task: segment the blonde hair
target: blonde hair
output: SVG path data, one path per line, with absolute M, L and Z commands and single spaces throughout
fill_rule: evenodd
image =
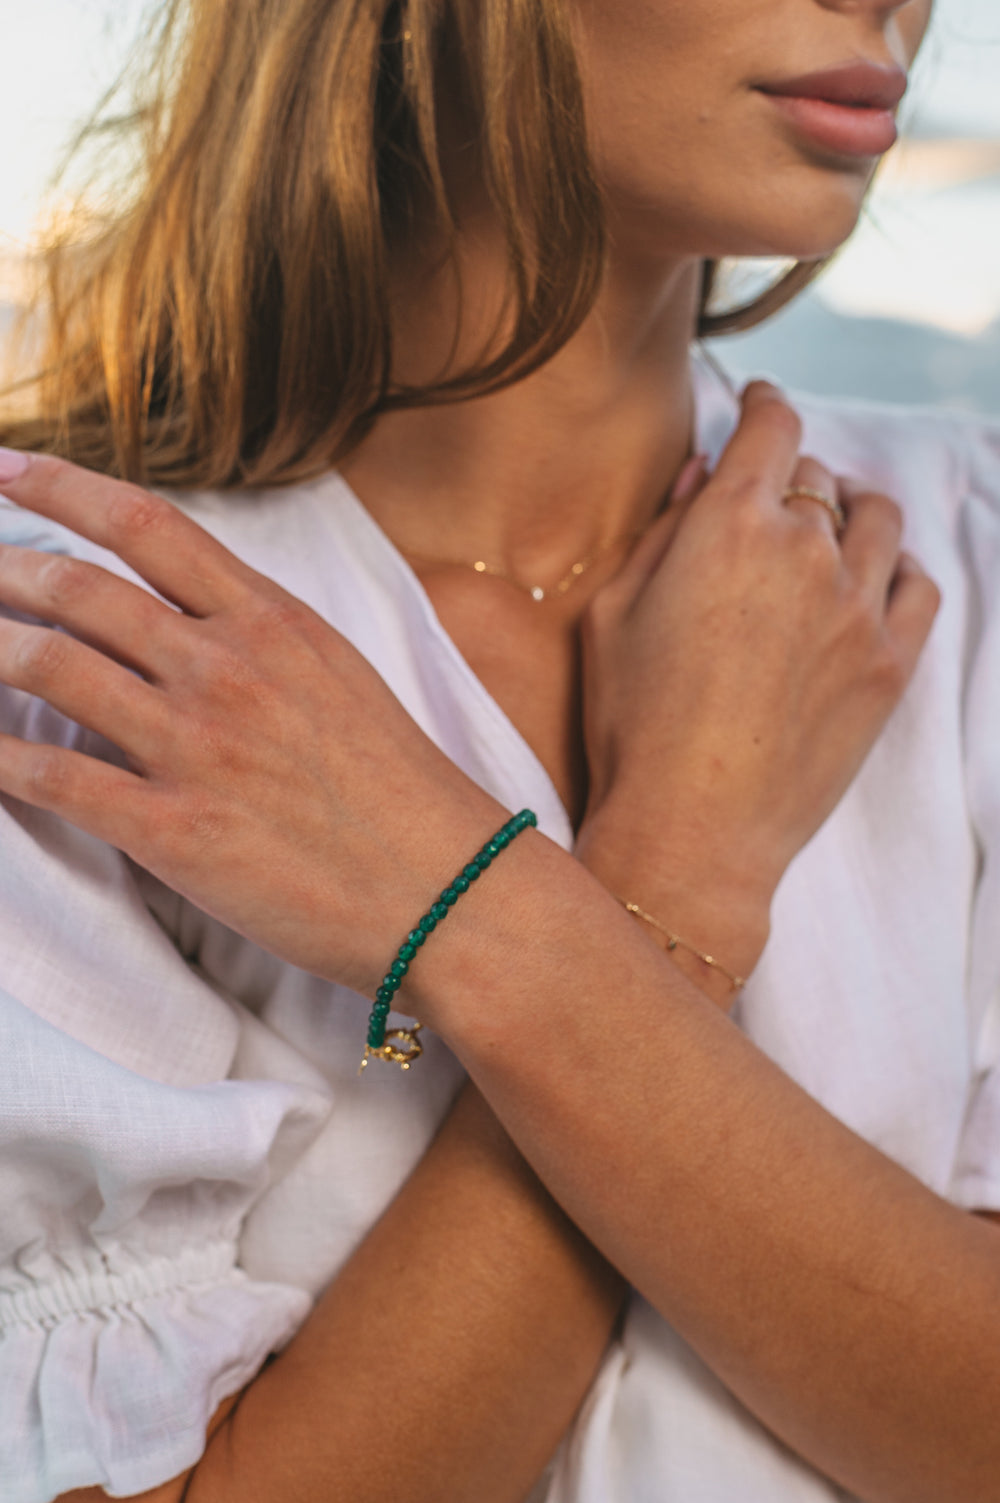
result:
M 0 415 L 0 443 L 64 455 L 103 472 L 158 485 L 216 487 L 293 482 L 330 468 L 356 444 L 380 414 L 394 407 L 458 401 L 509 385 L 549 360 L 586 318 L 600 287 L 605 246 L 601 198 L 588 153 L 582 93 L 563 0 L 166 0 L 154 14 L 135 108 L 115 129 L 131 143 L 135 167 L 129 198 L 102 222 L 55 237 L 40 257 L 42 280 L 25 325 L 42 334 L 36 372 L 7 393 L 8 416 Z M 454 235 L 438 136 L 436 86 L 443 65 L 474 120 L 483 179 L 506 240 L 509 287 L 503 347 L 420 388 L 394 385 L 389 279 L 394 253 L 431 225 L 445 240 Z M 761 301 L 722 316 L 707 313 L 715 275 L 710 263 L 703 282 L 702 333 L 748 327 L 788 300 L 816 271 L 801 264 Z M 106 122 L 99 116 L 83 139 L 99 139 Z

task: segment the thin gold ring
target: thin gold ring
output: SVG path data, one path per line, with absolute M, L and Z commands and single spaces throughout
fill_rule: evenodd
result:
M 806 486 L 794 486 L 785 491 L 782 498 L 785 503 L 798 498 L 810 500 L 821 504 L 828 512 L 834 524 L 835 535 L 838 539 L 847 527 L 847 515 L 841 503 L 830 498 L 817 489 Z

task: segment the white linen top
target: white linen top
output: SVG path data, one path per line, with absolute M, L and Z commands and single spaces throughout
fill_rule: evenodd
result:
M 211 1413 L 289 1339 L 423 1153 L 463 1077 L 455 1059 L 433 1038 L 418 1069 L 356 1072 L 368 1008 L 359 997 L 280 962 L 165 889 L 116 851 L 13 799 L 0 806 L 0 1491 L 4 1503 L 45 1503 L 66 1489 L 101 1483 L 113 1496 L 141 1493 L 196 1462 Z M 1000 432 L 963 418 L 803 400 L 807 448 L 836 470 L 870 481 L 905 504 L 907 541 L 943 588 L 944 603 L 914 681 L 844 801 L 787 872 L 774 904 L 772 939 L 735 1012 L 738 1025 L 829 1110 L 940 1193 L 966 1207 L 1000 1209 Z M 428 735 L 508 808 L 534 807 L 544 833 L 569 848 L 572 827 L 544 768 L 446 636 L 418 580 L 345 483 L 334 473 L 310 484 L 253 494 L 185 496 L 184 508 L 242 558 L 302 598 L 359 646 Z M 552 1472 L 547 1503 L 824 1503 L 845 1496 L 768 1435 L 654 1310 L 637 1297 Z M 0 727 L 109 754 L 99 741 L 25 695 L 0 690 Z M 716 457 L 735 422 L 735 402 L 714 374 L 696 367 L 699 446 Z M 0 502 L 0 539 L 117 562 L 60 529 Z

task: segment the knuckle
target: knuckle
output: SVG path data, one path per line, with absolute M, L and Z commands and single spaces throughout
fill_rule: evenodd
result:
M 756 410 L 759 421 L 766 425 L 776 436 L 786 440 L 790 440 L 797 446 L 801 441 L 803 430 L 802 420 L 799 415 L 780 394 L 772 389 L 758 399 Z
M 848 633 L 870 644 L 882 630 L 881 610 L 873 598 L 867 594 L 860 582 L 853 580 L 845 586 L 841 606 L 845 627 Z
M 741 544 L 745 541 L 756 540 L 769 536 L 772 530 L 769 517 L 761 502 L 766 484 L 763 476 L 748 472 L 729 484 L 727 502 L 728 532 Z
M 28 801 L 43 805 L 55 803 L 66 793 L 69 780 L 69 770 L 65 755 L 54 748 L 39 747 L 32 756 L 25 775 L 25 785 Z
M 852 512 L 861 515 L 870 515 L 881 522 L 902 527 L 904 520 L 903 508 L 890 495 L 859 485 L 855 485 L 850 488 L 849 498 Z
M 886 495 L 880 494 L 877 499 L 886 523 L 900 533 L 902 532 L 905 518 L 903 509 L 897 501 Z
M 943 593 L 940 587 L 933 579 L 925 575 L 920 583 L 926 602 L 928 614 L 932 619 L 937 616 L 943 602 Z
M 39 571 L 39 582 L 46 601 L 55 606 L 70 605 L 85 592 L 91 581 L 90 572 L 82 562 L 66 557 L 60 556 L 49 559 Z
M 197 673 L 203 689 L 212 698 L 226 698 L 235 692 L 246 691 L 253 684 L 255 676 L 250 665 L 230 645 L 214 641 L 204 643 L 198 660 Z
M 278 595 L 263 594 L 254 596 L 247 608 L 247 622 L 252 632 L 269 640 L 284 634 L 301 633 L 309 624 L 311 614 L 305 605 L 291 596 L 282 594 Z
M 223 832 L 223 822 L 217 809 L 207 796 L 186 790 L 182 793 L 176 791 L 147 805 L 144 811 L 142 839 L 155 849 L 167 868 L 180 867 L 190 868 L 192 855 L 199 856 L 207 846 L 217 843 Z
M 798 564 L 812 577 L 830 578 L 839 572 L 841 565 L 840 553 L 830 529 L 821 518 L 809 516 L 802 519 L 795 532 Z M 857 604 L 852 593 L 848 597 L 848 605 L 856 608 Z
M 67 638 L 54 631 L 40 628 L 27 631 L 16 648 L 16 660 L 18 669 L 31 683 L 42 685 L 50 682 L 59 675 L 66 665 L 69 644 Z
M 902 534 L 904 525 L 904 513 L 902 508 L 894 499 L 882 493 L 868 492 L 857 498 L 852 504 L 852 509 L 861 514 L 867 512 L 876 526 L 883 532 L 889 535 L 897 544 Z
M 884 697 L 891 701 L 899 698 L 905 688 L 907 680 L 907 673 L 902 657 L 891 643 L 884 643 L 874 658 L 871 677 L 876 690 Z
M 114 495 L 108 506 L 107 517 L 107 529 L 112 545 L 127 545 L 162 531 L 169 523 L 173 515 L 173 508 L 165 501 L 137 488 L 126 487 Z
M 207 796 L 188 793 L 178 807 L 172 811 L 172 836 L 177 846 L 188 851 L 192 845 L 199 849 L 208 844 L 214 844 L 219 840 L 223 832 L 224 821 L 218 808 Z
M 799 462 L 798 472 L 793 478 L 793 484 L 803 484 L 818 489 L 836 494 L 839 489 L 839 483 L 833 471 L 820 460 L 810 455 L 803 455 Z
M 202 714 L 192 726 L 192 744 L 195 749 L 200 764 L 211 769 L 215 776 L 235 775 L 246 758 L 238 733 L 234 734 L 233 717 L 231 713 L 220 713 L 217 708 L 215 713 Z

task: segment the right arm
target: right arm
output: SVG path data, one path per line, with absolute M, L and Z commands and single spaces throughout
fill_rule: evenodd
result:
M 565 1433 L 594 1376 L 624 1297 L 624 1284 L 554 1204 L 473 1087 L 466 1086 L 422 1162 L 324 1294 L 298 1334 L 242 1393 L 219 1408 L 203 1458 L 192 1471 L 141 1496 L 147 1503 L 397 1503 L 522 1503 Z M 98 1488 L 65 1493 L 59 1503 L 97 1503 L 107 1496 Z

